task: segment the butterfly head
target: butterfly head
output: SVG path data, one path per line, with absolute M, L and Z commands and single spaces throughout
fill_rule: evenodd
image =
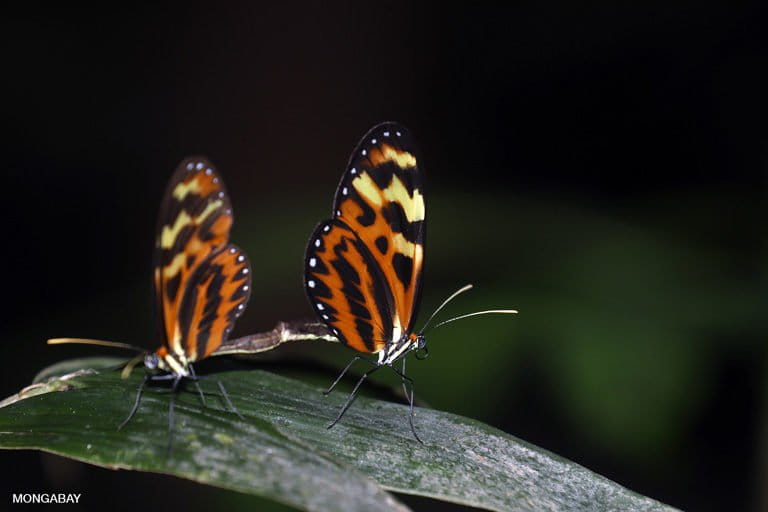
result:
M 415 352 L 415 357 L 420 360 L 423 360 L 427 358 L 429 354 L 428 350 L 426 346 L 426 336 L 423 334 L 411 334 L 412 343 L 411 350 Z
M 171 373 L 185 377 L 190 375 L 190 370 L 189 361 L 179 356 L 177 356 L 167 351 L 166 347 L 162 346 L 155 352 L 148 354 L 144 357 L 144 366 L 150 373 L 165 372 Z
M 145 368 L 151 371 L 158 369 L 160 364 L 160 359 L 156 353 L 148 353 L 144 358 L 144 364 Z
M 415 352 L 415 357 L 420 360 L 425 359 L 428 355 L 428 351 L 426 347 L 426 338 L 424 334 L 409 333 L 403 335 L 400 341 L 396 344 L 394 344 L 394 349 L 388 358 L 393 361 L 398 360 L 410 352 Z

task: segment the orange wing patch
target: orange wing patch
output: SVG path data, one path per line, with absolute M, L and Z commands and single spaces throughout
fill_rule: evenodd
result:
M 389 311 L 392 299 L 377 270 L 377 265 L 370 253 L 349 227 L 338 221 L 331 221 L 320 224 L 310 240 L 306 263 L 306 290 L 315 310 L 341 342 L 360 352 L 375 353 L 384 349 L 392 331 L 392 323 Z
M 406 151 L 401 151 L 388 144 L 384 143 L 379 147 L 375 147 L 370 150 L 370 155 L 369 160 L 373 167 L 377 167 L 387 162 L 393 162 L 402 169 L 415 168 L 416 166 L 416 158 L 410 153 Z
M 349 198 L 341 201 L 338 218 L 346 223 L 358 236 L 370 250 L 381 271 L 386 278 L 394 298 L 393 324 L 400 334 L 411 325 L 417 283 L 423 264 L 423 244 L 407 239 L 402 224 L 410 224 L 424 220 L 424 211 L 423 200 L 417 188 L 412 196 L 408 194 L 398 177 L 393 175 L 390 185 L 384 189 L 380 188 L 370 176 L 368 171 L 362 171 L 351 183 L 355 193 L 349 193 Z M 393 224 L 398 224 L 400 231 L 393 231 Z M 366 211 L 374 213 L 366 216 Z M 396 332 L 393 337 L 399 337 Z
M 228 245 L 198 266 L 191 277 L 182 299 L 178 320 L 183 345 L 189 362 L 205 358 L 218 348 L 232 329 L 236 320 L 243 311 L 250 294 L 250 270 L 246 256 L 240 249 L 233 245 Z

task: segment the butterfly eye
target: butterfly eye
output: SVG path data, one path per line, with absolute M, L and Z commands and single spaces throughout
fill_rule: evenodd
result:
M 144 361 L 144 367 L 150 370 L 154 370 L 158 368 L 159 361 L 158 357 L 154 352 L 145 356 Z

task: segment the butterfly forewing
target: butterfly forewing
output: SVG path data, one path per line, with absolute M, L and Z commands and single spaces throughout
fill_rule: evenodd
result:
M 191 362 L 205 358 L 219 347 L 231 330 L 236 320 L 243 312 L 250 294 L 250 268 L 246 255 L 238 248 L 231 244 L 211 255 L 195 269 L 190 278 L 181 301 L 178 320 L 183 345 L 187 360 Z
M 177 355 L 185 355 L 184 338 L 179 320 L 183 298 L 193 275 L 208 258 L 227 244 L 230 228 L 233 221 L 230 203 L 222 181 L 211 164 L 205 158 L 187 158 L 179 165 L 168 186 L 160 212 L 155 254 L 154 282 L 163 333 L 169 349 Z
M 384 343 L 398 339 L 413 328 L 422 280 L 425 234 L 425 211 L 423 179 L 418 152 L 408 131 L 397 123 L 384 123 L 375 127 L 366 134 L 355 149 L 337 190 L 334 202 L 334 224 L 330 224 L 333 233 L 338 229 L 345 229 L 353 235 L 357 245 L 366 250 L 365 257 L 350 263 L 357 274 L 384 289 L 385 300 L 373 301 L 360 304 L 342 288 L 343 283 L 314 270 L 310 264 L 315 251 L 312 239 L 307 252 L 307 290 L 311 298 L 313 292 L 308 284 L 310 280 L 321 283 L 334 297 L 344 296 L 351 306 L 348 312 L 350 318 L 332 323 L 324 319 L 330 327 L 339 329 L 344 337 L 342 341 L 359 350 L 361 330 L 353 331 L 353 327 L 367 319 L 358 304 L 367 310 L 372 321 L 383 318 L 388 319 L 373 327 L 381 327 Z M 380 349 L 378 339 L 374 338 L 374 352 Z M 341 299 L 334 299 L 335 304 L 342 303 Z

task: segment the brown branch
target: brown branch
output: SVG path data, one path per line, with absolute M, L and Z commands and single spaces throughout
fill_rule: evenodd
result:
M 296 321 L 278 322 L 275 328 L 270 331 L 254 334 L 223 342 L 211 355 L 253 354 L 267 351 L 289 341 L 317 341 L 338 342 L 337 338 L 330 334 L 326 326 L 318 322 Z

